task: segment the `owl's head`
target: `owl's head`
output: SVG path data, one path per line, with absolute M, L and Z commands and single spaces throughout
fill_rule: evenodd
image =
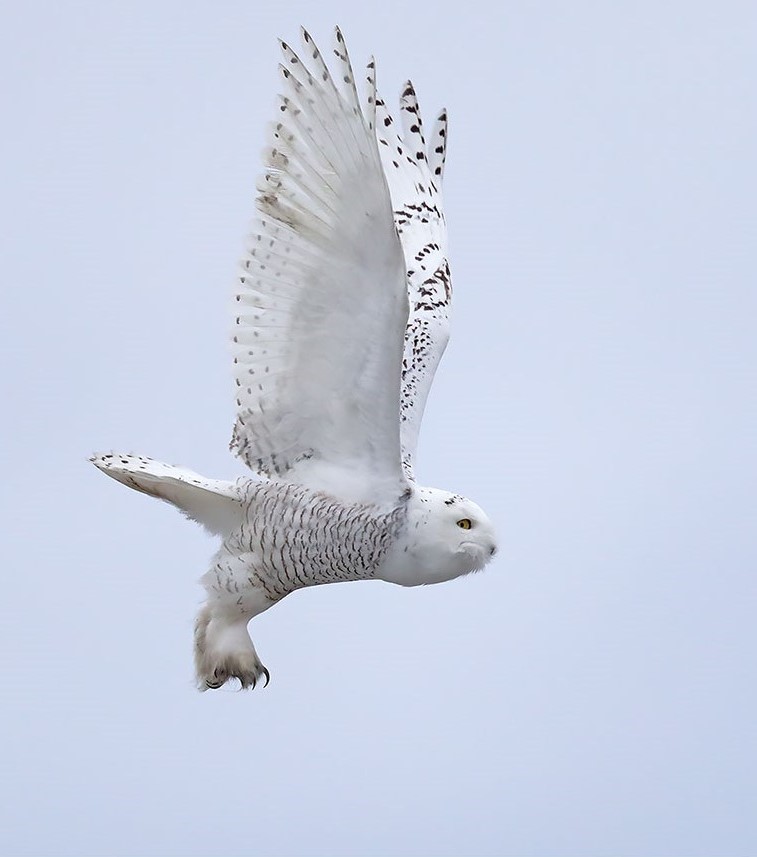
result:
M 497 545 L 493 525 L 481 507 L 467 498 L 438 489 L 414 487 L 407 505 L 407 523 L 401 550 L 393 551 L 390 574 L 381 576 L 404 585 L 415 585 L 442 582 L 482 569 L 496 553 Z

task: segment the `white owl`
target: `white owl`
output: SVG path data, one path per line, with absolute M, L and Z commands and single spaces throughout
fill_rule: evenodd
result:
M 224 540 L 202 580 L 208 596 L 195 624 L 195 660 L 199 689 L 217 688 L 234 678 L 247 688 L 269 673 L 259 659 L 247 630 L 248 621 L 298 588 L 339 581 L 377 579 L 408 586 L 446 581 L 482 568 L 496 551 L 492 524 L 478 505 L 458 495 L 414 483 L 413 464 L 419 427 L 433 376 L 447 342 L 451 291 L 440 189 L 445 156 L 446 114 L 439 115 L 427 147 L 413 87 L 407 82 L 400 101 L 401 134 L 376 93 L 374 63 L 367 65 L 367 95 L 362 106 L 341 32 L 334 35 L 338 72 L 332 76 L 310 36 L 302 30 L 302 59 L 283 42 L 283 90 L 258 190 L 258 217 L 241 267 L 235 299 L 233 350 L 237 413 L 231 447 L 258 476 L 230 482 L 207 480 L 188 470 L 134 455 L 102 454 L 91 459 L 100 470 L 132 488 L 171 503 Z

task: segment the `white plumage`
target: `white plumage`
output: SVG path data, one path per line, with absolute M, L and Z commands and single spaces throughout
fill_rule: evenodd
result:
M 413 466 L 420 423 L 435 370 L 447 341 L 451 291 L 440 187 L 446 149 L 446 114 L 440 114 L 427 148 L 413 86 L 406 83 L 400 103 L 401 135 L 376 92 L 373 60 L 367 67 L 367 97 L 362 107 L 342 34 L 335 37 L 336 75 L 331 73 L 309 35 L 303 29 L 301 57 L 282 42 L 283 89 L 258 188 L 258 218 L 241 265 L 235 302 L 233 345 L 237 416 L 230 446 L 259 477 L 228 482 L 205 479 L 189 471 L 133 455 L 94 455 L 95 466 L 132 488 L 168 501 L 223 540 L 203 583 L 208 596 L 195 625 L 195 659 L 199 688 L 216 688 L 235 677 L 247 688 L 269 673 L 258 658 L 246 628 L 250 619 L 300 587 L 347 580 L 380 579 L 406 585 L 442 582 L 483 567 L 496 550 L 493 529 L 484 512 L 469 499 L 415 484 Z

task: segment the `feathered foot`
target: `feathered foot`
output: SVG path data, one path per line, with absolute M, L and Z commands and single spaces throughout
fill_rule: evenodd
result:
M 232 619 L 225 615 L 214 615 L 210 608 L 205 606 L 198 615 L 195 628 L 195 665 L 199 690 L 218 689 L 231 679 L 239 679 L 242 689 L 253 688 L 263 677 L 265 681 L 264 686 L 269 683 L 270 674 L 257 655 L 246 627 L 250 617 L 246 615 L 240 619 L 236 616 Z

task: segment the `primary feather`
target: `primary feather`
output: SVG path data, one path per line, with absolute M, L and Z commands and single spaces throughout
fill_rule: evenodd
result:
M 373 495 L 379 482 L 391 501 L 401 492 L 399 411 L 401 362 L 408 305 L 402 248 L 394 228 L 391 201 L 373 133 L 361 110 L 349 59 L 339 34 L 336 45 L 341 85 L 337 86 L 310 37 L 304 32 L 304 50 L 313 67 L 312 74 L 290 47 L 283 42 L 282 91 L 279 118 L 273 127 L 257 203 L 260 212 L 240 273 L 233 347 L 238 414 L 231 446 L 255 472 L 291 481 L 327 481 L 346 499 L 363 499 L 367 483 Z

